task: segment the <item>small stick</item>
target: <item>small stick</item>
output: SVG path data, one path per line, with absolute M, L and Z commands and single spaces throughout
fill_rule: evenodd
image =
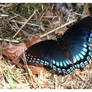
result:
M 60 30 L 59 29 L 71 24 L 72 24 L 72 23 L 77 21 L 77 19 L 71 21 L 67 23 L 65 23 L 65 24 L 58 27 L 57 28 L 50 31 L 40 36 L 40 38 L 42 38 L 48 35 L 49 34 L 50 34 L 56 31 L 56 30 Z
M 72 12 L 75 14 L 83 17 L 84 16 L 86 15 L 84 15 L 76 12 Z
M 85 79 L 83 78 L 81 77 L 83 76 L 78 75 L 80 74 L 75 73 L 76 76 L 85 83 Z
M 23 25 L 25 23 L 23 22 L 18 21 L 14 20 L 12 20 L 10 21 L 14 23 L 15 22 L 16 22 Z M 41 27 L 39 25 L 30 23 L 26 23 L 30 26 L 32 26 Z
M 15 34 L 13 37 L 14 39 L 17 35 L 23 28 L 33 16 L 35 14 L 37 10 L 36 9 L 33 13 L 27 20 L 21 27 Z
M 57 18 L 59 16 L 43 16 L 43 18 Z
M 27 71 L 30 77 L 31 82 L 35 88 L 33 81 L 35 81 L 34 75 L 33 74 L 27 63 L 26 59 L 25 54 L 23 54 L 24 60 L 24 64 L 25 62 L 26 67 L 23 68 L 28 69 L 25 71 Z M 29 80 L 29 82 L 30 82 L 30 81 Z
M 10 15 L 2 14 L 1 13 L 0 17 L 8 17 Z
M 20 15 L 16 15 L 10 18 L 8 19 L 11 20 L 19 16 Z
M 0 38 L 0 41 L 5 41 L 10 42 L 19 43 L 19 41 L 15 40 L 4 39 Z

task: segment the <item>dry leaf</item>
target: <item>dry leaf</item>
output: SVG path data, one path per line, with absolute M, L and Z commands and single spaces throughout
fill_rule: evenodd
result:
M 20 65 L 19 60 L 20 62 L 19 56 L 27 49 L 25 44 L 23 43 L 15 45 L 13 45 L 11 44 L 6 47 L 2 52 L 2 54 L 6 56 L 10 59 L 16 64 L 19 66 Z
M 27 48 L 28 48 L 32 45 L 41 41 L 40 37 L 38 36 L 35 36 L 28 38 L 28 40 L 26 44 Z
M 5 55 L 6 56 L 13 61 L 16 65 L 21 66 L 25 68 L 25 70 L 27 70 L 24 64 L 22 63 L 24 62 L 20 63 L 21 61 L 21 59 L 19 58 L 23 57 L 23 54 L 26 49 L 32 45 L 40 41 L 41 41 L 40 37 L 36 36 L 33 37 L 29 38 L 26 44 L 26 45 L 23 43 L 15 45 L 11 45 L 13 44 L 7 46 L 2 52 L 4 56 Z M 29 68 L 31 69 L 33 74 L 37 74 L 40 75 L 41 71 L 43 70 L 43 66 L 38 64 L 37 66 L 35 63 L 32 65 L 28 63 Z
M 29 65 L 27 66 L 31 69 L 32 73 L 32 74 L 40 76 L 42 71 L 44 70 L 43 65 L 36 63 L 32 64 L 34 65 Z M 24 65 L 25 70 L 28 71 L 26 65 Z

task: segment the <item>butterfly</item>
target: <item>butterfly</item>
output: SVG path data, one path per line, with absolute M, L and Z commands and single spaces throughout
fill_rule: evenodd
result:
M 92 43 L 92 17 L 90 16 L 88 16 L 78 21 L 74 24 L 70 26 L 66 32 L 65 32 L 63 36 L 58 36 L 56 40 L 48 40 L 42 41 L 31 46 L 25 51 L 25 55 L 27 62 L 36 62 L 44 65 L 49 66 L 54 70 L 58 72 L 58 73 L 62 73 L 67 74 L 72 73 L 73 70 L 77 68 L 81 68 L 89 64 L 90 60 L 91 60 L 92 50 L 91 41 Z

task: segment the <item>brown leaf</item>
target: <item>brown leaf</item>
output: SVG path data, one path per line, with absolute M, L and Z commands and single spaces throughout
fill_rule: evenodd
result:
M 2 52 L 2 54 L 6 56 L 14 62 L 15 64 L 20 65 L 22 65 L 18 62 L 20 61 L 19 56 L 27 49 L 25 44 L 23 43 L 15 45 L 13 45 L 11 44 L 6 47 Z
M 41 75 L 41 72 L 44 70 L 43 65 L 40 64 L 39 66 L 39 64 L 35 66 L 35 64 L 33 65 L 32 65 L 27 66 L 31 69 L 32 73 L 32 74 L 40 76 L 38 75 Z M 26 65 L 24 65 L 25 70 L 27 71 Z
M 38 36 L 35 36 L 28 38 L 28 40 L 26 44 L 27 48 L 28 48 L 32 45 L 41 41 L 40 37 Z
M 16 65 L 21 66 L 25 68 L 25 70 L 27 70 L 26 67 L 26 65 L 23 65 L 23 61 L 22 63 L 20 63 L 21 61 L 20 57 L 23 57 L 23 54 L 26 49 L 32 45 L 40 41 L 41 41 L 40 37 L 36 36 L 29 38 L 26 44 L 26 45 L 23 43 L 15 45 L 11 45 L 13 44 L 7 46 L 2 52 L 4 56 L 5 55 L 6 56 L 13 61 Z M 29 68 L 31 69 L 33 74 L 37 74 L 40 75 L 42 70 L 43 70 L 43 65 L 39 65 L 38 63 L 38 65 L 34 63 L 35 64 L 29 65 L 31 64 L 27 63 Z M 24 58 L 24 60 L 25 60 L 25 59 Z

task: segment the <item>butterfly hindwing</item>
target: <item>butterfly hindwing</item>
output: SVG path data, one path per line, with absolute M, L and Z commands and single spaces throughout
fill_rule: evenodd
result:
M 35 44 L 26 50 L 28 51 L 25 52 L 27 56 L 28 52 L 29 53 L 33 54 L 31 55 L 34 56 L 33 58 L 35 58 L 35 56 L 38 56 L 36 58 L 40 60 L 39 61 L 37 60 L 36 62 L 42 63 L 42 64 L 51 66 L 53 69 L 59 72 L 65 72 L 63 73 L 72 72 L 73 70 L 74 69 L 70 67 L 72 67 L 72 63 L 68 60 L 67 60 L 66 56 L 65 58 L 60 48 L 57 43 L 57 41 L 53 40 L 47 40 L 45 41 L 40 42 L 36 44 Z M 30 57 L 27 57 L 27 61 L 31 61 L 31 62 L 34 60 L 30 59 Z M 42 62 L 43 59 L 44 62 Z M 68 72 L 67 70 L 68 68 Z M 70 71 L 69 70 L 70 68 Z

